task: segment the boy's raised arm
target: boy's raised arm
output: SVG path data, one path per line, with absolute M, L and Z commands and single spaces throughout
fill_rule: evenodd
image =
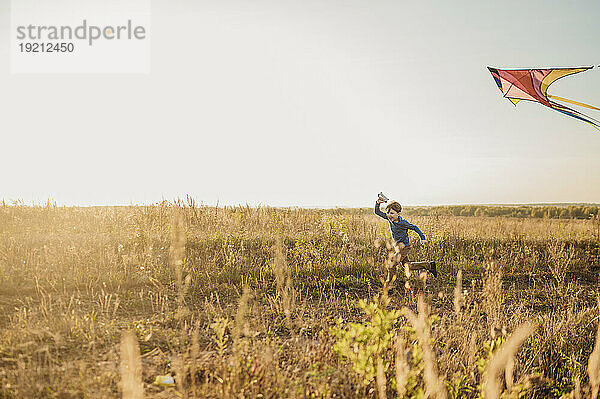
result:
M 388 220 L 387 215 L 383 212 L 380 209 L 380 203 L 378 200 L 375 205 L 375 214 L 376 214 L 381 217 L 387 220 Z

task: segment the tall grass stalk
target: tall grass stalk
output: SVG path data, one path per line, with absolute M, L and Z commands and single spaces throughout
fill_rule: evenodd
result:
M 587 369 L 592 392 L 592 399 L 597 399 L 600 387 L 600 322 L 596 334 L 594 348 L 589 358 L 588 363 L 588 367 Z M 599 298 L 598 308 L 600 309 L 600 300 Z
M 489 362 L 483 378 L 483 390 L 486 399 L 499 398 L 502 391 L 500 379 L 501 374 L 509 367 L 512 369 L 515 355 L 522 344 L 533 332 L 534 329 L 531 323 L 524 323 L 516 329 L 507 341 L 502 344 L 502 345 L 492 357 Z M 507 387 L 512 387 L 512 381 L 506 381 Z M 506 378 L 512 378 L 512 375 L 505 374 Z
M 457 271 L 456 285 L 454 289 L 453 302 L 455 315 L 459 318 L 462 313 L 461 309 L 462 307 L 463 301 L 462 274 L 462 270 Z
M 447 398 L 447 393 L 443 382 L 438 375 L 435 358 L 430 342 L 430 329 L 428 321 L 429 317 L 429 311 L 422 296 L 419 294 L 417 308 L 418 312 L 416 314 L 408 308 L 404 308 L 404 312 L 409 321 L 416 332 L 423 351 L 424 369 L 424 376 L 426 391 L 426 395 L 430 395 L 439 399 L 443 399 Z
M 406 384 L 408 380 L 409 376 L 410 367 L 407 361 L 407 350 L 405 342 L 401 335 L 397 335 L 395 342 L 395 366 L 396 388 L 397 393 L 400 398 L 404 397 L 406 390 Z
M 277 291 L 283 311 L 288 322 L 288 324 L 291 323 L 291 317 L 296 305 L 296 293 L 294 288 L 290 269 L 287 263 L 283 245 L 283 238 L 279 235 L 276 240 L 274 250 L 273 269 L 275 276 Z
M 125 399 L 143 399 L 144 393 L 142 379 L 142 367 L 139 346 L 135 334 L 131 331 L 127 331 L 123 333 L 120 346 L 121 362 L 120 370 L 121 374 L 121 382 L 123 397 Z
M 378 395 L 380 399 L 387 399 L 386 388 L 386 382 L 385 369 L 382 357 L 378 357 L 377 362 L 377 366 L 376 379 Z
M 186 235 L 183 217 L 181 211 L 176 211 L 173 220 L 171 228 L 171 244 L 169 252 L 170 263 L 174 273 L 177 292 L 177 315 L 180 318 L 186 315 L 188 311 L 185 305 L 185 294 L 190 285 L 191 275 L 186 276 L 184 282 L 184 265 L 185 255 Z

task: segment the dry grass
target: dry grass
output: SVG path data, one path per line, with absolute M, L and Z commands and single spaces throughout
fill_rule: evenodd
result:
M 529 397 L 596 397 L 600 385 L 597 337 L 599 288 L 596 273 L 599 248 L 598 221 L 443 217 L 408 218 L 428 235 L 429 245 L 414 249 L 411 257 L 438 261 L 439 278 L 406 275 L 386 266 L 388 233 L 385 223 L 372 214 L 350 210 L 313 210 L 231 207 L 225 208 L 199 207 L 190 200 L 145 207 L 83 208 L 0 206 L 0 398 L 87 397 L 393 397 L 427 394 L 433 397 L 475 397 L 485 390 L 490 398 L 498 392 Z M 337 339 L 330 331 L 341 317 L 341 327 L 367 321 L 356 300 L 369 301 L 384 290 L 384 283 L 389 285 L 389 309 L 407 309 L 388 331 L 392 338 L 385 348 L 378 348 L 373 380 L 367 383 L 332 349 Z M 156 375 L 174 375 L 175 387 L 153 385 Z M 521 325 L 537 325 L 535 329 L 522 334 Z

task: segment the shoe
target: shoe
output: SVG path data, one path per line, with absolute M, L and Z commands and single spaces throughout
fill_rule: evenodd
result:
M 432 262 L 430 262 L 430 271 L 434 277 L 437 277 L 437 273 L 436 262 L 434 261 Z

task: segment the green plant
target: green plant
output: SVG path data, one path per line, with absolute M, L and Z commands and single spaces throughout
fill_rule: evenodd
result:
M 375 296 L 373 300 L 367 303 L 363 300 L 358 301 L 358 307 L 364 311 L 369 319 L 364 323 L 349 323 L 346 327 L 342 327 L 342 318 L 337 319 L 337 325 L 330 330 L 338 339 L 333 348 L 339 356 L 350 361 L 354 371 L 360 375 L 364 384 L 368 384 L 375 378 L 377 371 L 377 360 L 382 358 L 385 371 L 389 368 L 390 358 L 384 354 L 390 345 L 394 334 L 392 330 L 401 314 L 399 310 L 387 310 L 390 301 L 386 293 L 380 296 Z
M 454 378 L 450 381 L 446 383 L 447 392 L 450 399 L 455 399 L 469 397 L 473 397 L 477 391 L 477 388 L 473 386 L 468 376 L 462 375 Z

